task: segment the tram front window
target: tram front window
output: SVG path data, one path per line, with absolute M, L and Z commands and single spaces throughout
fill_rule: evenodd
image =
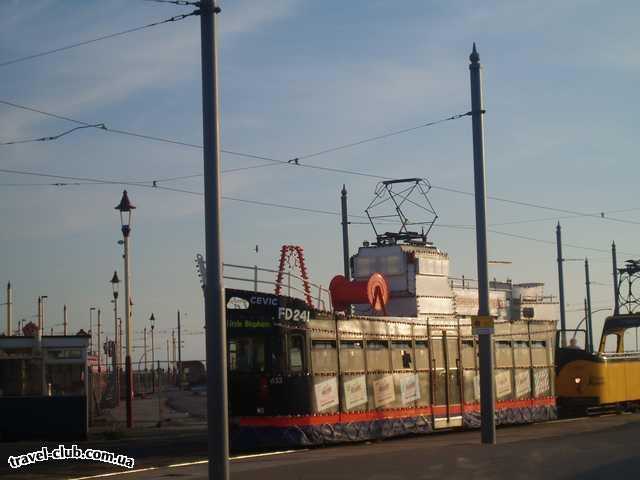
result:
M 264 372 L 266 369 L 266 359 L 265 338 L 259 337 L 241 337 L 230 340 L 228 345 L 229 355 L 229 370 L 240 372 Z

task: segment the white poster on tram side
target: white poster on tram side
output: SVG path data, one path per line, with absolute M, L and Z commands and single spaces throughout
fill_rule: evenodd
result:
M 539 369 L 535 371 L 534 375 L 535 391 L 535 396 L 538 397 L 544 394 L 548 394 L 549 390 L 549 375 L 547 369 Z
M 316 410 L 320 412 L 339 405 L 337 379 L 335 378 L 331 378 L 329 379 L 315 384 Z
M 521 370 L 516 372 L 515 378 L 516 384 L 516 395 L 519 399 L 530 395 L 531 391 L 530 373 L 529 370 Z
M 511 380 L 510 370 L 503 370 L 499 371 L 495 374 L 496 394 L 497 398 L 504 398 L 510 395 L 512 391 L 512 387 Z
M 394 384 L 392 375 L 386 375 L 381 378 L 373 382 L 374 397 L 374 401 L 375 407 L 379 407 L 391 403 L 395 400 L 395 395 Z
M 420 399 L 420 395 L 419 382 L 418 375 L 414 374 L 406 376 L 400 380 L 401 401 L 403 405 L 406 405 L 419 399 Z
M 346 409 L 349 410 L 357 406 L 365 404 L 368 402 L 365 376 L 361 375 L 344 382 L 345 404 Z

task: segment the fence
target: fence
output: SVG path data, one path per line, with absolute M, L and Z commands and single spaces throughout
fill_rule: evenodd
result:
M 278 271 L 276 270 L 259 267 L 257 265 L 249 266 L 224 263 L 223 266 L 223 273 L 224 279 L 252 285 L 255 292 L 259 292 L 261 286 L 273 286 L 273 291 L 278 286 L 290 297 L 293 293 L 304 295 L 304 289 L 292 284 L 292 280 L 301 282 L 305 282 L 302 277 L 289 271 L 284 273 L 281 284 L 274 280 L 265 280 L 263 274 L 261 279 L 260 273 L 267 273 L 277 278 Z M 311 289 L 312 298 L 317 309 L 322 310 L 326 310 L 329 303 L 329 291 L 321 285 L 308 282 Z M 240 276 L 248 272 L 248 276 Z

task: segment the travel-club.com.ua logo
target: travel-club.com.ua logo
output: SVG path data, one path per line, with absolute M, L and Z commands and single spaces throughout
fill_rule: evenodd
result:
M 133 458 L 107 451 L 92 449 L 82 449 L 74 444 L 68 448 L 63 445 L 60 445 L 52 449 L 45 446 L 38 450 L 24 454 L 8 457 L 8 463 L 11 468 L 15 469 L 41 462 L 53 460 L 90 460 L 103 462 L 130 469 L 134 467 L 135 461 Z

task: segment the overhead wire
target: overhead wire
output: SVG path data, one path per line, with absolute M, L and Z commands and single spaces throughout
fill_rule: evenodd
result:
M 0 67 L 3 67 L 25 61 L 46 56 L 97 42 L 132 33 L 164 24 L 181 20 L 194 15 L 198 15 L 200 11 L 194 11 L 187 14 L 176 15 L 167 19 L 136 27 L 106 35 L 49 50 L 9 60 L 0 63 Z
M 99 123 L 101 124 L 85 125 L 79 126 L 63 132 L 57 135 L 34 138 L 30 139 L 16 140 L 5 142 L 0 142 L 0 145 L 10 145 L 37 142 L 53 141 L 81 129 L 92 128 L 97 128 L 101 129 L 106 130 L 107 128 L 104 123 Z
M 358 176 L 382 180 L 389 180 L 393 178 L 359 171 L 329 167 L 304 163 L 300 163 L 300 159 L 308 158 L 351 146 L 359 145 L 366 142 L 427 126 L 449 121 L 466 116 L 470 113 L 467 112 L 411 128 L 391 132 L 355 142 L 293 158 L 289 160 L 281 160 L 265 156 L 223 149 L 221 151 L 227 154 L 246 158 L 259 159 L 278 164 L 307 168 L 335 173 Z M 582 217 L 588 217 L 626 224 L 640 225 L 640 222 L 595 214 L 537 204 L 523 201 L 488 195 L 487 198 L 498 202 L 557 212 Z M 104 131 L 135 137 L 195 148 L 203 148 L 200 145 L 118 129 L 105 128 Z M 83 125 L 90 125 L 89 123 L 52 113 L 0 99 L 0 103 L 5 105 Z M 435 184 L 431 184 L 432 189 L 474 197 L 474 193 L 459 189 Z M 268 165 L 264 164 L 250 167 L 240 167 L 236 169 L 224 169 L 221 173 L 228 173 L 255 168 L 265 167 Z M 203 174 L 193 174 L 194 177 Z
M 10 173 L 14 174 L 71 180 L 77 181 L 92 182 L 96 184 L 123 185 L 182 193 L 199 196 L 204 196 L 203 192 L 158 185 L 149 185 L 148 182 L 131 182 L 84 177 L 66 176 L 61 175 L 36 172 L 23 171 L 12 169 L 0 169 L 0 173 Z M 262 206 L 280 208 L 327 215 L 340 216 L 339 212 L 301 207 L 297 206 L 232 197 L 226 196 L 220 197 L 225 200 Z M 498 235 L 510 237 L 545 244 L 556 245 L 556 242 L 512 233 L 488 229 L 488 232 Z M 564 247 L 604 253 L 608 253 L 608 250 L 566 243 L 562 243 Z M 468 225 L 458 225 L 436 224 L 439 228 L 448 228 L 469 230 L 475 227 Z M 368 219 L 365 215 L 350 215 L 351 217 L 357 218 Z M 633 253 L 620 251 L 617 253 L 633 256 L 637 256 Z

